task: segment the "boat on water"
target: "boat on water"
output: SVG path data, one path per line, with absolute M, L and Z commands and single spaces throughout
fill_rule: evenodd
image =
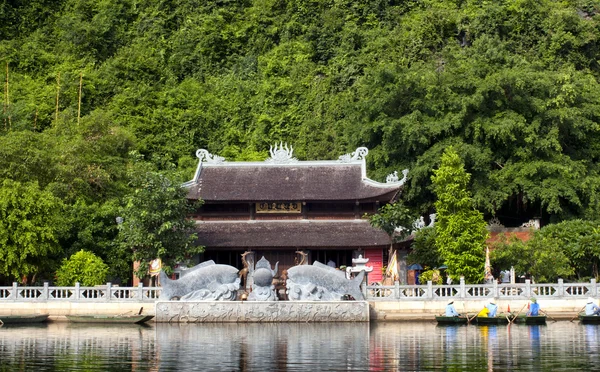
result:
M 548 318 L 544 315 L 533 316 L 519 315 L 514 321 L 515 323 L 533 325 L 546 324 L 546 318 Z
M 502 314 L 499 315 L 495 317 L 483 317 L 477 316 L 474 321 L 475 322 L 479 325 L 504 325 L 509 323 L 509 318 Z
M 586 324 L 600 324 L 600 316 L 596 315 L 585 315 L 585 313 L 580 313 L 578 316 L 580 322 Z
M 139 314 L 133 315 L 113 315 L 93 314 L 88 315 L 66 315 L 66 317 L 70 322 L 77 323 L 120 323 L 137 324 L 141 324 L 146 322 L 150 320 L 155 317 L 152 315 L 143 315 Z
M 24 314 L 22 315 L 0 315 L 0 323 L 7 324 L 20 324 L 37 323 L 41 323 L 47 321 L 49 314 Z
M 436 314 L 435 318 L 438 324 L 441 325 L 452 325 L 467 324 L 468 320 L 466 317 L 462 316 L 437 316 Z

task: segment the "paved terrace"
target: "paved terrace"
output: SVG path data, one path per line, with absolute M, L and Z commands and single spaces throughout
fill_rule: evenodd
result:
M 590 282 L 580 283 L 564 283 L 561 279 L 557 283 L 533 284 L 529 282 L 517 284 L 503 284 L 467 285 L 463 281 L 456 285 L 433 285 L 430 281 L 425 285 L 401 285 L 397 282 L 391 286 L 372 285 L 363 287 L 363 291 L 370 306 L 370 316 L 373 321 L 397 321 L 432 320 L 434 315 L 442 313 L 446 304 L 452 299 L 457 310 L 462 313 L 476 313 L 493 297 L 500 308 L 498 312 L 525 312 L 529 298 L 535 297 L 543 310 L 552 318 L 567 320 L 572 319 L 584 306 L 589 296 L 597 299 L 600 292 L 596 282 L 593 278 Z M 160 295 L 161 287 L 121 287 L 108 284 L 89 288 L 78 285 L 72 287 L 36 286 L 19 286 L 14 282 L 12 286 L 0 287 L 0 314 L 50 313 L 50 320 L 62 320 L 67 314 L 119 314 L 138 313 L 143 306 L 145 314 L 154 314 L 156 301 Z

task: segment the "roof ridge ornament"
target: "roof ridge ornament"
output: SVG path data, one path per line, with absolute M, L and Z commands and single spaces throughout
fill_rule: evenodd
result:
M 355 151 L 350 154 L 349 153 L 339 156 L 338 161 L 344 163 L 349 163 L 349 162 L 365 160 L 366 157 L 369 151 L 366 147 L 358 147 Z
M 386 183 L 399 183 L 400 185 L 404 185 L 407 179 L 407 174 L 408 176 L 409 171 L 408 169 L 404 169 L 403 171 L 402 169 L 403 178 L 399 179 L 397 170 L 387 176 L 386 179 Z
M 279 145 L 275 144 L 275 146 L 270 146 L 270 150 L 269 150 L 271 157 L 265 160 L 266 163 L 277 164 L 286 164 L 299 162 L 297 158 L 293 157 L 293 146 L 289 145 L 289 149 L 287 143 L 283 144 L 281 141 Z
M 428 226 L 426 227 L 433 227 L 435 224 L 435 222 L 437 215 L 436 213 L 431 213 L 433 214 L 429 214 L 430 222 Z
M 489 220 L 487 226 L 487 230 L 492 232 L 501 231 L 505 229 L 506 228 L 501 222 L 497 216 L 495 216 Z
M 221 163 L 225 162 L 225 158 L 221 156 L 210 154 L 207 150 L 203 149 L 200 149 L 196 151 L 196 155 L 199 159 L 202 164 L 202 162 L 211 163 Z
M 498 217 L 495 216 L 488 221 L 488 226 L 492 228 L 505 228 L 505 227 L 501 222 Z

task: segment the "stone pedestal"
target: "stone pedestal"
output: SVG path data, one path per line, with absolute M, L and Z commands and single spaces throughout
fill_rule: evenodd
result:
M 155 307 L 155 322 L 201 323 L 206 322 L 369 322 L 369 304 L 365 301 L 334 301 L 330 302 L 308 301 L 289 301 L 268 302 L 256 301 L 250 302 L 246 301 L 242 302 L 214 301 L 193 302 L 183 301 L 158 301 Z

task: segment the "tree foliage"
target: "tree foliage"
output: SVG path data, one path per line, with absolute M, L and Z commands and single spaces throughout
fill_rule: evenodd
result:
M 194 222 L 187 217 L 194 210 L 185 198 L 188 191 L 160 173 L 149 169 L 144 164 L 132 169 L 131 176 L 132 192 L 125 197 L 124 204 L 119 217 L 119 228 L 118 241 L 120 250 L 123 255 L 129 255 L 131 261 L 140 263 L 139 267 L 136 271 L 136 275 L 142 279 L 147 273 L 150 261 L 157 258 L 162 260 L 164 269 L 168 272 L 178 263 L 188 261 L 193 255 L 203 251 L 202 247 L 193 244 L 197 237 L 194 231 Z
M 444 264 L 444 262 L 438 250 L 436 243 L 436 226 L 422 228 L 416 232 L 413 243 L 411 246 L 412 250 L 407 257 L 407 263 L 420 263 L 423 267 L 434 268 L 438 268 Z
M 597 221 L 582 220 L 576 219 L 546 226 L 539 231 L 539 238 L 536 240 L 550 241 L 555 245 L 559 247 L 569 261 L 571 272 L 575 274 L 578 279 L 593 277 L 597 279 L 599 276 L 598 270 L 600 261 L 600 223 Z
M 583 220 L 575 219 L 545 226 L 534 234 L 531 240 L 524 242 L 514 237 L 501 236 L 500 240 L 494 243 L 494 248 L 491 255 L 494 266 L 507 268 L 513 265 L 518 272 L 531 275 L 538 281 L 554 281 L 558 278 L 577 280 L 587 280 L 591 278 L 598 278 L 598 270 L 600 259 L 600 224 L 596 221 Z
M 490 256 L 493 267 L 497 267 L 505 268 L 514 267 L 516 273 L 523 274 L 537 282 L 547 283 L 548 282 L 554 282 L 559 278 L 570 278 L 574 272 L 569 259 L 558 240 L 550 238 L 544 234 L 543 230 L 536 232 L 531 240 L 525 242 L 513 236 L 509 236 L 501 235 L 499 240 L 495 241 L 492 245 Z
M 66 229 L 67 220 L 64 214 L 64 205 L 61 200 L 57 198 L 49 192 L 41 190 L 36 182 L 24 183 L 8 180 L 3 180 L 0 189 L 0 277 L 7 281 L 11 280 L 22 281 L 26 284 L 38 274 L 46 274 L 48 269 L 48 258 L 60 254 L 62 250 L 59 242 Z
M 437 198 L 435 205 L 437 214 L 436 221 L 436 232 L 435 243 L 442 258 L 447 266 L 452 280 L 458 280 L 462 275 L 467 283 L 480 283 L 484 278 L 485 244 L 488 235 L 482 213 L 474 209 L 473 199 L 468 191 L 470 176 L 465 170 L 461 159 L 453 148 L 449 147 L 442 156 L 440 167 L 434 171 L 432 178 L 434 192 Z
M 213 2 L 148 0 L 31 0 L 0 3 L 0 80 L 3 84 L 0 118 L 0 180 L 34 183 L 63 201 L 70 217 L 84 212 L 91 222 L 76 221 L 60 244 L 69 255 L 85 246 L 106 259 L 123 256 L 118 247 L 107 244 L 115 234 L 113 206 L 127 194 L 128 152 L 137 151 L 160 172 L 174 165 L 189 179 L 195 170 L 194 150 L 202 147 L 231 160 L 264 160 L 270 144 L 283 140 L 294 145 L 296 157 L 303 159 L 333 159 L 360 146 L 369 147 L 369 176 L 381 180 L 393 170 L 409 168 L 412 174 L 403 196 L 406 207 L 419 214 L 431 212 L 435 198 L 430 177 L 446 147 L 453 145 L 471 176 L 469 187 L 475 207 L 489 215 L 503 215 L 523 222 L 539 216 L 544 223 L 596 218 L 600 211 L 600 5 L 590 0 L 548 1 L 467 1 L 431 0 L 402 2 L 330 0 L 254 0 Z
M 398 200 L 393 203 L 387 204 L 379 208 L 378 213 L 370 216 L 369 217 L 370 224 L 374 227 L 380 228 L 388 234 L 394 241 L 401 241 L 410 235 L 412 230 L 415 219 L 415 214 L 408 208 L 404 204 L 401 200 Z
M 83 286 L 91 286 L 100 285 L 106 283 L 107 276 L 109 269 L 102 259 L 90 252 L 82 250 L 72 255 L 69 259 L 63 259 L 62 265 L 56 272 L 56 285 L 61 286 L 72 286 L 78 283 Z

